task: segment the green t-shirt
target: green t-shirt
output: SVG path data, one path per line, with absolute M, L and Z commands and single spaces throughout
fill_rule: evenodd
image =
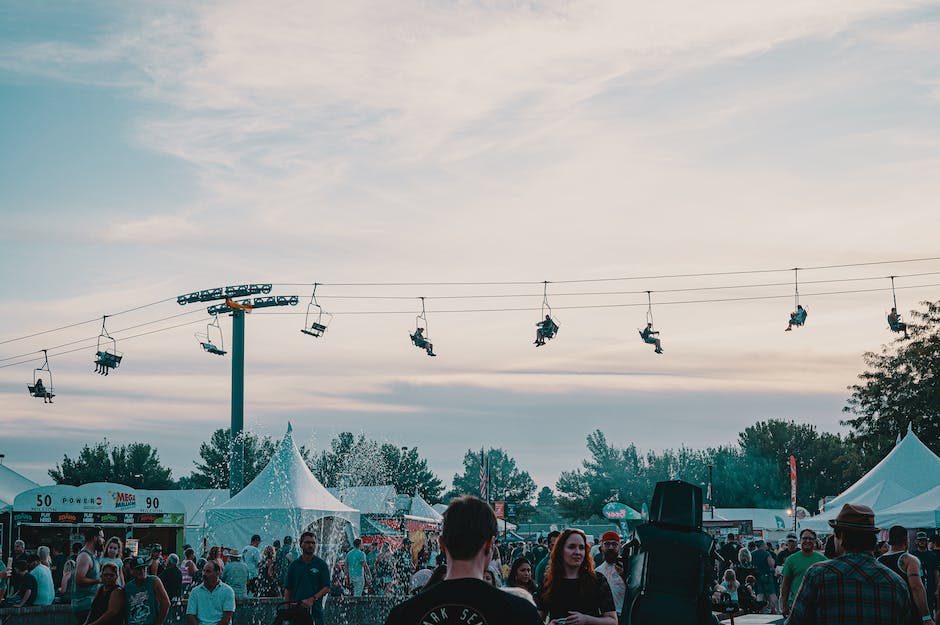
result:
M 791 578 L 790 590 L 787 601 L 787 607 L 792 606 L 793 602 L 802 582 L 803 577 L 806 572 L 813 564 L 827 560 L 823 554 L 815 551 L 809 555 L 805 555 L 801 550 L 787 557 L 783 566 L 783 574 L 784 578 Z

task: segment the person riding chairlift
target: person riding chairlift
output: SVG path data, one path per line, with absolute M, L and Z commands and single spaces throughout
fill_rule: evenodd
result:
M 662 354 L 663 352 L 660 339 L 658 338 L 659 332 L 654 330 L 651 322 L 648 322 L 646 328 L 639 333 L 644 343 L 655 345 L 655 353 Z
M 799 326 L 804 325 L 807 316 L 807 312 L 801 305 L 797 305 L 796 310 L 790 314 L 790 319 L 787 327 L 784 331 L 791 331 L 794 325 Z
M 550 315 L 545 315 L 545 320 L 537 323 L 537 330 L 536 339 L 534 343 L 537 346 L 541 346 L 545 344 L 545 340 L 553 338 L 558 329 L 557 324 L 552 319 Z
M 904 332 L 904 338 L 909 339 L 910 337 L 907 331 L 908 325 L 901 321 L 901 316 L 897 311 L 896 307 L 892 307 L 890 312 L 887 317 L 890 329 L 894 332 Z
M 47 390 L 44 386 L 42 379 L 38 379 L 36 382 L 35 387 L 34 397 L 41 397 L 44 399 L 44 403 L 52 403 L 52 395 Z
M 413 335 L 410 335 L 415 346 L 425 349 L 428 356 L 437 356 L 433 352 L 433 344 L 426 339 L 423 334 L 425 328 L 418 327 Z

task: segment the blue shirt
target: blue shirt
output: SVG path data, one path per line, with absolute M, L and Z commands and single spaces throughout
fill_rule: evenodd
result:
M 37 596 L 34 605 L 41 606 L 51 605 L 55 597 L 55 590 L 51 570 L 42 564 L 38 564 L 29 573 L 37 580 Z
M 225 612 L 235 612 L 235 594 L 231 586 L 220 581 L 214 589 L 210 591 L 204 584 L 200 584 L 191 590 L 188 600 L 186 614 L 196 616 L 198 625 L 216 625 L 223 617 Z

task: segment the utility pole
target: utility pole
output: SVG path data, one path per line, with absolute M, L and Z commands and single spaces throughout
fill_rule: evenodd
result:
M 713 464 L 708 464 L 709 477 L 708 494 L 711 519 L 714 520 L 715 511 L 714 508 L 713 483 Z
M 178 296 L 177 301 L 179 305 L 224 300 L 225 304 L 216 304 L 208 307 L 208 313 L 214 316 L 230 313 L 233 319 L 232 340 L 231 405 L 231 422 L 230 429 L 231 443 L 229 488 L 230 496 L 234 496 L 244 487 L 244 375 L 245 353 L 245 315 L 254 309 L 278 306 L 296 306 L 300 300 L 298 295 L 257 297 L 236 302 L 233 298 L 272 292 L 272 284 L 244 284 L 204 290 Z

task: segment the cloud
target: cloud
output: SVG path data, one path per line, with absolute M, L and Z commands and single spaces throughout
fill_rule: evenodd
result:
M 144 241 L 150 244 L 157 244 L 171 241 L 176 242 L 187 239 L 196 239 L 204 233 L 197 225 L 188 219 L 175 215 L 154 215 L 141 220 L 127 221 L 120 223 L 112 223 L 108 229 L 106 236 L 108 240 L 116 242 L 139 242 Z

